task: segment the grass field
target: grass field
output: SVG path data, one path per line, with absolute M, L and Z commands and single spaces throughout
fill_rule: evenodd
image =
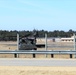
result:
M 48 41 L 49 46 L 50 45 L 52 46 L 49 48 L 46 49 L 48 50 L 73 50 L 74 49 L 73 46 L 73 42 L 51 42 L 49 43 Z M 17 42 L 9 41 L 0 41 L 0 50 L 17 50 Z M 13 58 L 15 56 L 12 54 L 0 54 L 0 58 Z M 22 58 L 32 58 L 33 57 L 32 54 L 27 54 L 29 55 L 25 54 L 19 54 L 19 57 Z M 70 58 L 70 55 L 62 55 L 58 54 L 60 55 L 54 55 L 54 58 L 66 58 L 66 59 Z M 36 58 L 45 58 L 45 55 L 40 54 L 36 54 Z M 45 50 L 45 48 L 38 48 L 38 50 Z M 47 58 L 51 58 L 51 55 L 47 55 Z M 74 54 L 73 57 L 74 59 Z M 66 47 L 65 48 L 65 46 L 66 46 Z M 69 46 L 69 47 L 68 48 L 68 46 Z M 70 47 L 71 46 L 73 47 Z

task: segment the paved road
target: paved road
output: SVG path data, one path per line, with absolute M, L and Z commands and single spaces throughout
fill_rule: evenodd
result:
M 3 58 L 0 58 L 0 66 L 69 66 L 73 67 L 71 66 L 75 67 L 74 66 L 76 67 L 76 59 L 22 59 L 18 58 L 14 59 L 13 58 L 9 59 L 5 58 L 1 59 Z

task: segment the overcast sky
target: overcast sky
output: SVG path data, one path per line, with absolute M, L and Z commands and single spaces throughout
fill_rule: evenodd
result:
M 41 29 L 50 31 L 57 30 L 61 30 L 68 31 L 69 29 L 76 30 L 76 0 L 0 0 L 0 30 L 34 30 L 32 29 L 43 30 Z

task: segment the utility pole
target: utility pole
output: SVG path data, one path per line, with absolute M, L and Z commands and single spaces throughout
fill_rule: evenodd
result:
M 17 50 L 19 50 L 19 34 L 17 32 Z
M 74 50 L 76 51 L 76 37 L 74 33 Z M 76 57 L 76 53 L 75 54 L 75 59 Z
M 17 52 L 19 49 L 19 34 L 17 32 Z M 19 57 L 19 54 L 17 54 L 17 57 Z
M 45 49 L 47 52 L 47 34 L 45 34 Z M 46 53 L 46 57 L 47 59 L 47 55 Z

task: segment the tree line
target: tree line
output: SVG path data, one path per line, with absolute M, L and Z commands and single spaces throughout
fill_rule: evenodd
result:
M 45 37 L 45 33 L 46 33 L 48 37 L 69 37 L 73 36 L 73 33 L 76 33 L 76 31 L 73 31 L 71 28 L 69 31 L 65 31 L 61 30 L 62 31 L 57 30 L 51 31 L 39 30 L 35 30 L 35 29 L 32 31 L 24 31 L 26 30 L 21 31 L 13 30 L 15 31 L 2 30 L 0 30 L 0 41 L 16 41 L 17 39 L 17 33 L 19 33 L 20 37 L 25 37 L 34 35 L 36 32 L 36 37 Z

